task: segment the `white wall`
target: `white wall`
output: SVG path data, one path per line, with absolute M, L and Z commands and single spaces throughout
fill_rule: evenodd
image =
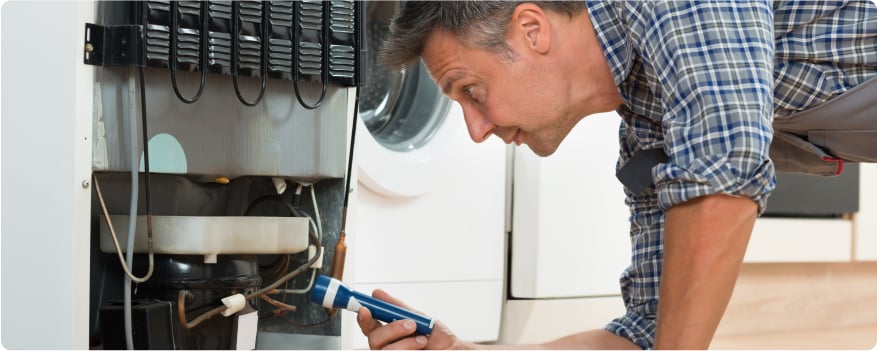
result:
M 860 210 L 856 218 L 857 223 L 856 232 L 856 236 L 854 244 L 856 250 L 854 259 L 864 261 L 877 261 L 877 164 L 860 164 Z

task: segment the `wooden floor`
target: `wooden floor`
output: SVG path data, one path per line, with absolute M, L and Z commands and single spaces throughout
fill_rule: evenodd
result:
M 761 350 L 766 349 L 801 350 L 807 349 L 830 350 L 869 350 L 877 348 L 877 323 L 873 325 L 819 330 L 799 331 L 738 335 L 726 335 L 716 338 L 711 345 L 711 349 L 757 349 Z
M 742 270 L 727 310 L 711 346 L 712 349 L 858 349 L 871 350 L 877 346 L 877 262 L 862 263 L 788 264 L 745 264 Z

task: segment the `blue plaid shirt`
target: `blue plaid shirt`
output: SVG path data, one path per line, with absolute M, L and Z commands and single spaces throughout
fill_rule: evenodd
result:
M 806 1 L 674 1 L 634 1 L 588 2 L 588 8 L 596 33 L 624 102 L 618 111 L 621 116 L 619 169 L 639 150 L 662 148 L 670 159 L 652 168 L 653 186 L 637 194 L 627 191 L 627 203 L 631 210 L 632 263 L 621 277 L 621 287 L 628 313 L 609 324 L 607 330 L 630 339 L 643 348 L 650 348 L 654 341 L 659 281 L 662 267 L 664 210 L 697 197 L 718 193 L 751 197 L 763 212 L 767 197 L 775 184 L 774 166 L 768 156 L 774 116 L 783 116 L 813 107 L 843 93 L 877 73 L 877 7 L 867 0 L 826 2 Z

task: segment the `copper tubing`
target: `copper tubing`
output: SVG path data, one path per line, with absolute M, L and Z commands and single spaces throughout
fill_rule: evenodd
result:
M 185 310 L 185 299 L 192 294 L 186 290 L 181 290 L 178 295 L 178 303 L 177 307 L 179 320 L 182 327 L 187 330 L 195 327 L 204 321 L 220 313 L 226 309 L 224 305 L 212 309 L 207 312 L 202 314 L 188 323 Z
M 345 241 L 346 233 L 342 231 L 336 244 L 334 250 L 334 255 L 332 265 L 331 273 L 331 277 L 332 277 L 342 282 L 347 247 Z
M 186 296 L 190 294 L 187 290 L 181 290 L 178 295 L 178 312 L 180 323 L 184 329 L 190 329 L 196 326 L 205 320 L 209 319 L 225 310 L 225 306 L 219 306 L 200 315 L 188 323 L 185 311 L 185 302 Z M 248 301 L 272 291 L 287 281 L 307 270 L 321 255 L 322 250 L 321 246 L 317 246 L 317 250 L 316 255 L 303 265 L 288 273 L 270 285 L 245 296 L 246 300 Z M 313 243 L 318 244 L 319 242 L 314 234 L 309 231 L 309 237 Z
M 272 305 L 273 306 L 286 311 L 290 311 L 291 312 L 296 311 L 297 307 L 295 306 L 289 305 L 276 300 L 266 295 L 260 295 L 259 297 L 266 302 Z

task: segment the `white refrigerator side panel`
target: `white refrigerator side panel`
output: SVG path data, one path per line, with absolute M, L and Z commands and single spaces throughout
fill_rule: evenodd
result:
M 84 349 L 88 347 L 89 325 L 89 276 L 91 139 L 93 69 L 82 62 L 85 22 L 93 22 L 94 2 L 5 2 L 2 7 L 2 192 L 2 343 L 5 348 Z

